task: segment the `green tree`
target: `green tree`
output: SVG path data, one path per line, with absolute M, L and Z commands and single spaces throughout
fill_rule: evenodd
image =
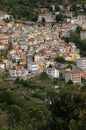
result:
M 39 21 L 38 20 L 38 15 L 36 15 L 31 19 L 35 22 Z
M 52 68 L 52 67 L 51 63 L 48 67 L 48 68 Z
M 22 110 L 19 106 L 15 105 L 11 105 L 10 107 L 9 105 L 8 112 L 8 118 L 9 126 L 12 126 L 14 128 L 17 124 L 18 126 L 18 124 L 21 120 L 22 114 Z
M 57 11 L 61 11 L 60 7 L 59 6 L 55 6 L 55 10 Z
M 64 58 L 61 56 L 59 56 L 55 58 L 55 61 L 61 63 L 65 63 L 66 62 Z
M 29 111 L 28 112 L 29 116 L 31 120 L 31 123 L 33 127 L 33 130 L 46 130 L 48 127 L 50 120 L 51 120 L 50 113 L 46 107 L 38 105 L 40 106 L 33 108 Z
M 55 18 L 56 22 L 62 22 L 63 20 L 63 16 L 60 14 L 58 14 L 58 16 L 57 14 Z
M 46 20 L 43 16 L 42 19 L 43 20 L 41 20 L 43 25 L 45 25 Z
M 75 32 L 80 34 L 81 30 L 82 32 L 82 27 L 81 26 L 77 26 L 76 30 L 77 31 Z
M 74 83 L 72 82 L 74 81 L 70 80 L 66 83 L 70 85 Z
M 47 80 L 48 79 L 48 75 L 45 73 L 47 72 L 43 72 L 40 74 L 40 78 L 44 80 Z
M 72 71 L 73 68 L 71 64 L 68 64 L 66 68 L 70 68 Z
M 51 7 L 48 9 L 51 11 L 53 11 L 53 8 Z
M 75 12 L 76 10 L 77 12 L 77 7 L 74 3 L 71 7 L 71 10 Z
M 1 77 L 4 79 L 6 79 L 10 77 L 10 75 L 8 71 L 4 72 L 3 72 Z
M 78 128 L 76 120 L 72 119 L 71 118 L 69 125 L 69 129 L 72 130 L 78 130 Z

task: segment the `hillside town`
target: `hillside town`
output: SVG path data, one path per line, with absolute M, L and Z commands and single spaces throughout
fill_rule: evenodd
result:
M 78 16 L 74 16 L 72 11 L 70 11 L 70 6 L 67 7 L 63 14 L 64 20 L 66 22 L 61 22 L 57 23 L 55 17 L 55 15 L 59 14 L 60 12 L 55 11 L 54 6 L 52 6 L 52 9 L 54 13 L 53 16 L 51 12 L 48 12 L 46 8 L 41 8 L 41 11 L 39 15 L 38 21 L 39 22 L 35 23 L 26 24 L 22 22 L 15 22 L 15 20 L 12 20 L 9 23 L 2 19 L 9 19 L 10 17 L 13 19 L 12 16 L 4 12 L 0 12 L 0 76 L 6 76 L 10 79 L 14 79 L 18 78 L 25 79 L 32 77 L 45 71 L 47 75 L 52 78 L 60 78 L 66 82 L 64 83 L 66 83 L 71 80 L 72 82 L 76 84 L 77 83 L 81 84 L 84 78 L 85 81 L 86 77 L 86 57 L 82 57 L 80 54 L 80 51 L 75 44 L 75 43 L 71 42 L 67 43 L 63 38 L 69 38 L 70 36 L 70 30 L 75 31 L 77 27 L 77 26 L 81 26 L 84 29 L 80 32 L 80 36 L 81 40 L 82 40 L 86 39 L 86 15 L 84 14 L 79 14 Z M 62 58 L 67 62 L 59 62 L 55 60 L 58 57 Z M 44 21 L 43 26 L 41 23 L 42 18 L 45 18 L 46 22 Z M 63 10 L 63 6 L 59 7 Z M 84 9 L 80 8 L 81 12 L 82 11 Z

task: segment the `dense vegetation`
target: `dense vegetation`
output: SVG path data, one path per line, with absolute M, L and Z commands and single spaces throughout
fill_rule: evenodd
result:
M 14 81 L 8 81 L 8 85 L 2 78 L 0 81 L 0 130 L 50 130 L 85 130 L 86 128 L 86 122 L 85 124 L 86 118 L 86 106 L 85 102 L 86 100 L 86 96 L 85 85 L 82 86 L 78 85 L 72 85 L 74 84 L 68 85 L 64 83 L 64 82 L 59 79 L 51 79 L 46 77 L 48 76 L 44 73 L 42 74 L 37 76 L 31 79 L 25 81 L 23 80 L 17 79 Z
M 80 51 L 80 55 L 83 57 L 85 57 L 86 55 L 86 39 L 82 40 L 81 41 L 80 32 L 84 29 L 80 26 L 77 26 L 75 31 L 73 30 L 70 31 L 70 38 L 65 37 L 67 38 L 62 38 L 66 41 L 64 42 L 70 43 L 68 42 L 73 42 L 77 47 Z
M 80 37 L 80 32 L 82 29 L 82 27 L 78 26 L 77 27 L 75 31 L 71 31 L 70 34 L 70 41 L 74 42 L 76 46 L 80 49 L 80 52 L 81 56 L 86 56 L 86 40 L 81 40 Z
M 56 5 L 60 4 L 75 3 L 82 3 L 82 4 L 86 2 L 86 0 L 64 0 L 66 1 L 62 0 L 44 0 L 46 1 L 41 0 L 37 1 L 39 0 L 0 0 L 0 10 L 3 10 L 11 14 L 12 14 L 15 19 L 19 19 L 23 18 L 25 21 L 25 19 L 28 20 L 33 20 L 34 18 L 35 17 L 36 17 L 39 12 L 39 8 L 41 7 L 45 7 L 50 8 L 50 5 L 53 5 L 51 4 Z

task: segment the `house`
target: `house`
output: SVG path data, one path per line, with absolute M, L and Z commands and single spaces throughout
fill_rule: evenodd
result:
M 20 48 L 26 52 L 28 49 L 28 44 L 22 43 L 24 44 L 20 44 Z
M 4 16 L 5 20 L 7 17 L 8 19 L 12 18 L 13 20 L 13 16 L 8 14 L 5 14 Z
M 8 18 L 8 19 L 13 18 L 13 16 L 5 13 L 6 12 L 0 11 L 0 20 L 2 20 Z
M 42 8 L 40 9 L 42 13 L 45 13 L 49 10 L 46 8 Z
M 70 47 L 70 51 L 73 53 L 77 52 L 76 51 L 76 47 L 77 48 L 75 44 L 71 42 L 69 42 Z
M 39 61 L 35 63 L 39 66 L 38 67 L 40 72 L 43 72 L 44 70 L 44 64 L 41 62 Z
M 55 62 L 48 59 L 49 60 L 45 60 L 44 64 L 45 62 L 45 66 L 46 68 L 50 66 L 48 65 L 54 66 L 55 64 Z M 51 59 L 51 58 L 50 57 L 50 59 Z
M 5 70 L 6 66 L 4 62 L 0 62 L 0 68 L 4 70 Z
M 36 53 L 34 56 L 34 60 L 35 62 L 40 61 L 41 58 L 39 54 Z
M 8 37 L 4 35 L 0 35 L 0 42 L 3 44 L 8 44 Z
M 86 38 L 86 30 L 82 30 L 80 33 L 80 36 L 81 40 L 85 40 Z
M 72 17 L 71 20 L 71 24 L 73 24 L 77 25 L 82 24 L 82 20 L 81 22 L 77 17 Z
M 86 58 L 82 57 L 76 60 L 77 67 L 83 70 L 86 70 Z
M 3 61 L 5 64 L 5 69 L 8 70 L 12 68 L 13 66 L 12 61 L 11 61 L 8 59 L 3 59 Z
M 62 53 L 66 53 L 66 48 L 65 47 L 60 45 L 59 47 L 59 51 Z
M 36 74 L 37 73 L 39 69 L 38 65 L 33 62 L 27 64 L 28 72 L 32 74 Z
M 1 44 L 0 45 L 0 50 L 4 50 L 5 48 L 5 46 Z
M 12 55 L 11 60 L 12 58 L 12 62 L 18 63 L 20 61 L 20 57 L 16 55 Z
M 72 18 L 73 14 L 73 12 L 71 11 L 65 11 L 63 14 L 64 18 L 65 16 L 68 17 Z
M 34 57 L 34 62 L 40 62 L 44 61 L 44 56 L 37 54 L 35 54 Z
M 81 83 L 81 75 L 80 70 L 71 70 L 69 71 L 65 71 L 65 76 L 64 76 L 66 84 L 69 80 L 72 80 L 74 84 L 75 83 Z
M 81 77 L 82 79 L 86 79 L 86 70 L 82 71 L 81 72 Z
M 48 76 L 55 78 L 58 78 L 59 76 L 59 70 L 58 70 L 55 68 L 48 68 L 44 71 L 48 74 Z
M 54 16 L 51 14 L 47 13 L 45 14 L 39 14 L 39 18 L 38 21 L 41 22 L 43 17 L 44 19 L 45 17 L 46 22 L 53 22 L 54 20 Z
M 80 58 L 80 54 L 72 53 L 69 54 L 69 55 L 71 59 L 71 61 L 75 62 L 76 60 Z
M 61 29 L 60 33 L 60 37 L 70 37 L 70 27 L 63 26 Z
M 71 57 L 68 55 L 67 54 L 64 58 L 66 59 L 64 60 L 71 61 Z

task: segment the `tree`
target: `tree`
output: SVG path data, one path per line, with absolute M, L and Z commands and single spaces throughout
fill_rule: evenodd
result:
M 76 120 L 72 119 L 71 119 L 69 123 L 69 129 L 72 130 L 77 130 L 78 128 Z
M 62 22 L 63 20 L 63 16 L 60 14 L 58 14 L 58 16 L 57 14 L 55 18 L 56 22 Z
M 82 27 L 81 26 L 77 26 L 76 29 L 76 33 L 79 33 L 79 35 L 82 30 Z
M 75 11 L 73 16 L 76 17 L 79 15 L 78 11 Z
M 71 11 L 75 11 L 73 12 L 77 11 L 77 7 L 74 3 L 71 7 Z
M 55 6 L 55 10 L 57 11 L 61 11 L 60 7 L 59 6 Z
M 5 22 L 8 23 L 12 20 L 10 18 L 6 18 L 2 20 Z
M 38 20 L 38 15 L 36 15 L 31 19 L 35 22 L 39 21 Z
M 40 75 L 40 78 L 43 79 L 47 79 L 48 78 L 48 74 L 47 76 L 46 72 L 42 72 Z
M 72 71 L 72 67 L 73 68 L 71 64 L 68 64 L 66 68 L 70 68 Z
M 51 11 L 53 11 L 52 5 L 49 9 Z
M 30 118 L 30 119 L 32 126 L 33 130 L 47 130 L 49 123 L 51 119 L 51 115 L 48 109 L 47 108 L 47 107 L 39 105 L 40 106 L 36 106 L 29 111 L 28 110 L 28 115 Z
M 6 79 L 10 77 L 10 75 L 8 71 L 4 71 L 6 72 L 3 72 L 1 77 L 4 79 Z
M 15 105 L 11 105 L 10 107 L 9 105 L 8 112 L 8 118 L 9 126 L 15 127 L 17 124 L 18 126 L 18 124 L 21 120 L 22 114 L 22 110 L 19 106 Z
M 48 67 L 48 68 L 52 68 L 52 67 L 51 63 Z
M 66 62 L 64 58 L 61 56 L 59 56 L 55 58 L 55 61 L 61 63 L 65 63 Z
M 74 83 L 72 82 L 74 81 L 70 80 L 66 83 L 70 85 Z
M 45 25 L 46 20 L 43 16 L 42 19 L 43 20 L 41 20 L 43 25 Z

